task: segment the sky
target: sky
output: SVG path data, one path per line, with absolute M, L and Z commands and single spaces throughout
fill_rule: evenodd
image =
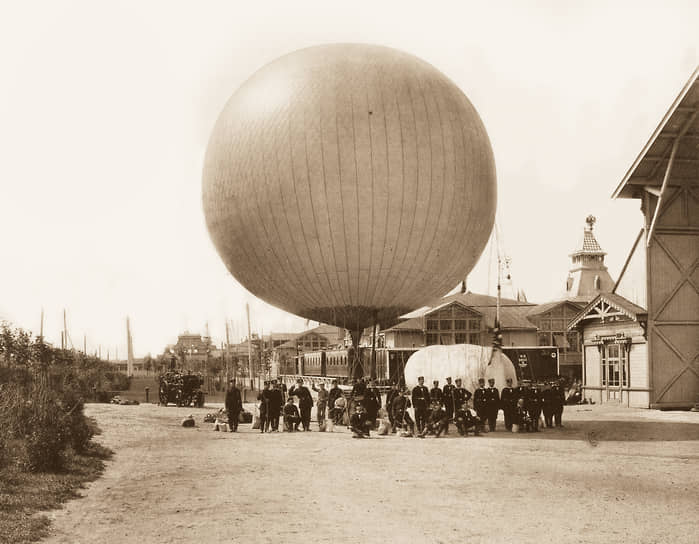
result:
M 611 200 L 612 193 L 699 62 L 699 2 L 638 2 L 459 2 L 175 2 L 63 2 L 0 2 L 0 169 L 0 318 L 38 334 L 43 307 L 45 338 L 59 345 L 64 308 L 73 345 L 126 356 L 125 318 L 130 315 L 135 355 L 158 354 L 184 330 L 204 333 L 206 322 L 216 343 L 225 338 L 224 322 L 231 321 L 233 340 L 246 336 L 245 303 L 250 305 L 252 331 L 260 333 L 302 330 L 315 324 L 273 308 L 246 291 L 225 269 L 208 236 L 201 205 L 201 173 L 208 136 L 226 100 L 254 71 L 283 54 L 317 44 L 339 42 L 373 43 L 403 50 L 434 64 L 463 90 L 480 113 L 493 146 L 498 178 L 498 222 L 504 254 L 511 259 L 512 289 L 523 289 L 530 301 L 544 302 L 560 296 L 569 266 L 569 254 L 577 248 L 588 214 L 597 216 L 595 234 L 606 252 L 610 274 L 616 279 L 642 223 L 638 200 Z M 470 291 L 495 293 L 495 269 L 488 248 L 468 278 Z

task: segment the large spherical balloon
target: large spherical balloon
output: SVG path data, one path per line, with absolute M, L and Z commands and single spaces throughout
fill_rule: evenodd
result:
M 430 64 L 400 51 L 371 45 L 341 44 L 312 47 L 286 55 L 261 68 L 232 95 L 217 121 L 207 149 L 203 177 L 203 206 L 210 235 L 229 272 L 254 295 L 284 310 L 312 319 L 356 330 L 378 321 L 381 325 L 444 294 L 466 276 L 480 256 L 493 226 L 496 200 L 495 165 L 489 140 L 479 115 L 460 89 Z

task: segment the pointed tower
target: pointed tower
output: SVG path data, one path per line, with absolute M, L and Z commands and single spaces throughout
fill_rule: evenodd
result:
M 594 235 L 593 231 L 596 220 L 595 216 L 589 215 L 586 219 L 587 225 L 584 229 L 582 241 L 577 250 L 571 254 L 571 266 L 566 283 L 566 299 L 571 300 L 589 301 L 600 292 L 604 293 L 613 291 L 614 283 L 604 263 L 606 253 L 601 248 Z

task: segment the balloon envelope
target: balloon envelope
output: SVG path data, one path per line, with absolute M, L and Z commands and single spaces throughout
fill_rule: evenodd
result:
M 259 70 L 232 95 L 215 124 L 207 150 L 203 175 L 203 206 L 210 235 L 229 272 L 254 295 L 286 311 L 356 331 L 375 322 L 388 326 L 396 316 L 416 308 L 444 294 L 466 276 L 478 259 L 492 230 L 496 201 L 495 168 L 491 146 L 480 116 L 460 89 L 430 64 L 400 51 L 371 45 L 341 44 L 312 47 L 283 56 Z
M 498 350 L 491 359 L 492 348 L 482 346 L 466 344 L 429 346 L 416 351 L 407 361 L 404 372 L 405 382 L 408 387 L 413 387 L 418 384 L 418 376 L 424 376 L 426 385 L 431 388 L 433 380 L 439 380 L 441 388 L 446 384 L 446 377 L 451 377 L 453 384 L 458 377 L 463 380 L 462 385 L 471 392 L 478 388 L 478 378 L 490 379 L 494 378 L 496 387 L 500 390 L 506 386 L 506 379 L 510 377 L 513 381 L 513 387 L 517 385 L 516 372 L 514 366 L 507 356 Z

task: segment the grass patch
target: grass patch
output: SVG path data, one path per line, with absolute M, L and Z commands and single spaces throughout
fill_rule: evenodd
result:
M 64 467 L 60 472 L 46 473 L 31 473 L 20 470 L 16 463 L 10 463 L 0 470 L 0 542 L 17 543 L 17 544 L 34 542 L 48 535 L 50 520 L 44 515 L 37 515 L 38 512 L 59 508 L 65 501 L 78 497 L 78 490 L 85 487 L 85 484 L 98 478 L 104 470 L 104 462 L 112 455 L 111 451 L 98 444 L 91 442 L 83 454 L 67 453 Z M 19 447 L 16 443 L 10 445 L 10 457 L 13 449 Z

